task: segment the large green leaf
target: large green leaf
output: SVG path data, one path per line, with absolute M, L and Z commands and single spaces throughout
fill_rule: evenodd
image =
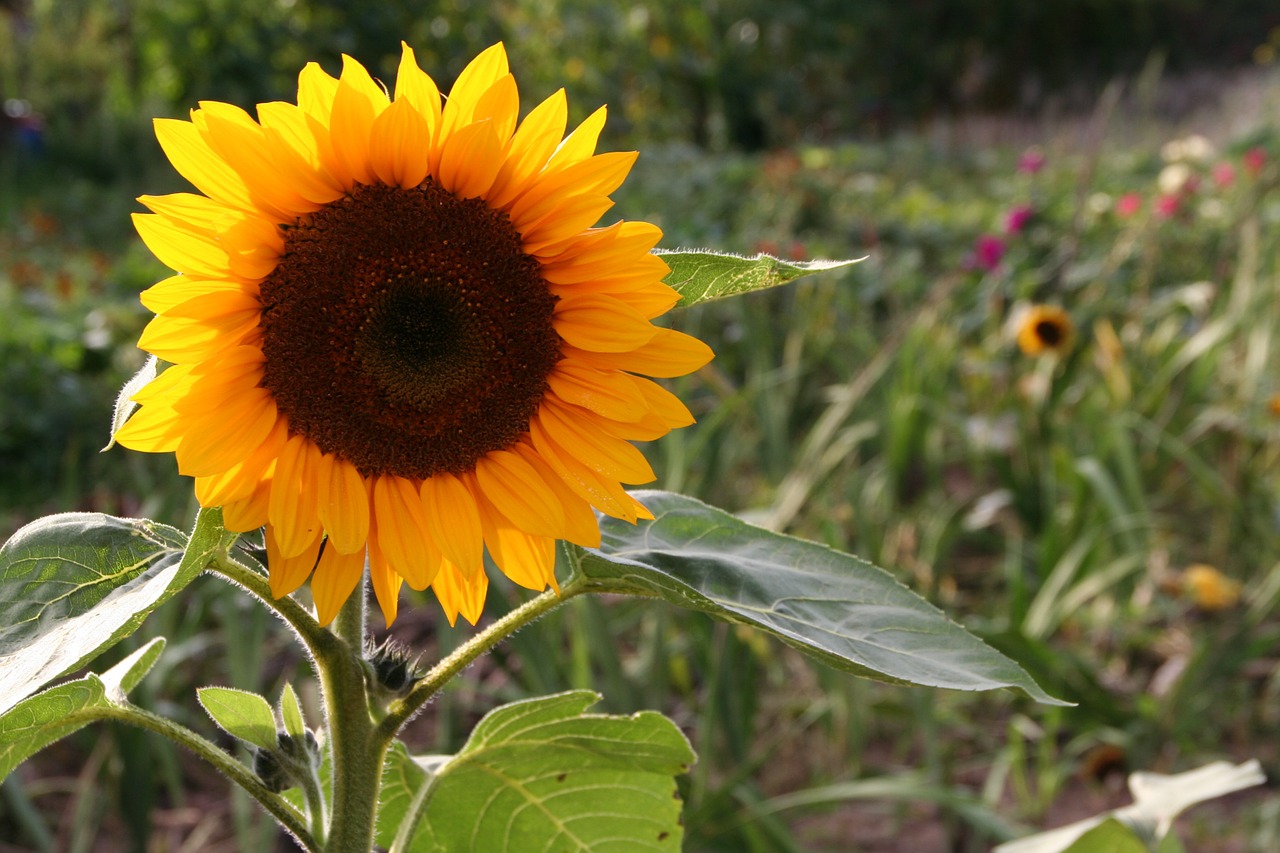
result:
M 146 520 L 118 518 L 98 513 L 66 513 L 42 518 L 20 529 L 0 550 L 0 714 L 50 681 L 77 668 L 133 632 L 152 611 L 186 585 L 205 568 L 213 551 L 229 546 L 219 510 L 203 510 L 190 540 L 177 529 Z
M 600 698 L 592 691 L 574 691 L 500 706 L 480 721 L 462 751 L 429 773 L 441 759 L 414 759 L 401 748 L 391 750 L 384 779 L 379 844 L 389 845 L 413 800 L 426 797 L 425 815 L 406 850 L 436 853 L 521 853 L 525 851 L 613 853 L 681 850 L 680 805 L 674 777 L 688 769 L 695 757 L 685 737 L 671 721 L 654 711 L 618 717 L 583 713 Z
M 657 254 L 670 266 L 671 271 L 663 281 L 682 295 L 678 307 L 685 307 L 704 302 L 782 285 L 804 276 L 853 264 L 863 259 L 843 260 L 786 261 L 762 253 L 750 258 L 705 250 L 691 251 L 678 251 L 658 250 Z
M 22 701 L 0 716 L 0 780 L 4 779 L 23 761 L 39 750 L 83 727 L 88 721 L 74 718 L 74 713 L 96 706 L 123 702 L 125 696 L 153 666 L 164 647 L 164 638 L 155 638 L 100 676 L 93 674 L 49 689 Z
M 603 521 L 601 549 L 585 551 L 579 568 L 598 591 L 658 596 L 671 603 L 758 627 L 834 667 L 881 680 L 966 690 L 1018 688 L 1041 702 L 1064 704 L 1045 693 L 1018 665 L 962 628 L 883 570 L 856 557 L 810 542 L 762 529 L 691 498 L 656 490 L 634 494 L 657 518 L 637 525 L 607 518 Z

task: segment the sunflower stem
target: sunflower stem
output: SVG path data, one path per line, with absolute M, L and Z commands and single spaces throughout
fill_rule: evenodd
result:
M 336 617 L 332 631 L 323 631 L 323 640 L 316 649 L 315 656 L 325 701 L 332 766 L 331 820 L 325 849 L 331 853 L 367 853 L 372 848 L 383 765 L 390 739 L 380 737 L 372 716 L 368 684 L 365 675 L 367 666 L 363 654 L 366 612 L 363 586 L 347 599 Z
M 308 611 L 290 596 L 275 597 L 272 593 L 268 582 L 258 573 L 234 560 L 224 552 L 212 556 L 207 568 L 247 590 L 280 616 L 297 634 L 314 659 L 317 655 L 317 648 L 328 634 Z
M 285 800 L 266 786 L 251 769 L 199 734 L 175 722 L 127 702 L 90 707 L 66 717 L 67 722 L 106 720 L 118 721 L 157 733 L 190 750 L 248 793 L 292 835 L 307 853 L 320 853 L 324 848 L 318 845 L 301 814 Z

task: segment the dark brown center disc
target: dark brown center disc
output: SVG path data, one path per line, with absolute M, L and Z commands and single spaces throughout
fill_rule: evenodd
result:
M 555 299 L 540 276 L 538 261 L 522 252 L 520 237 L 505 214 L 491 209 L 481 199 L 459 200 L 429 179 L 416 189 L 363 185 L 285 230 L 285 255 L 261 286 L 263 347 L 266 361 L 263 381 L 294 434 L 303 434 L 325 452 L 352 463 L 364 475 L 391 474 L 414 478 L 471 470 L 484 454 L 513 445 L 526 430 L 547 388 L 546 378 L 559 358 L 560 340 L 551 323 Z
M 1064 331 L 1060 324 L 1054 321 L 1040 320 L 1035 325 L 1035 334 L 1045 345 L 1051 348 L 1058 346 L 1063 342 L 1064 336 Z

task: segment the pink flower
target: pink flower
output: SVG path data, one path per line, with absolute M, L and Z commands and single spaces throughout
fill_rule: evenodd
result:
M 1255 176 L 1260 173 L 1265 166 L 1267 161 L 1267 155 L 1265 150 L 1261 147 L 1253 147 L 1246 151 L 1242 158 L 1243 165 L 1245 169 L 1251 176 Z
M 1234 166 L 1229 162 L 1224 161 L 1215 165 L 1212 170 L 1212 178 L 1216 186 L 1223 189 L 1227 188 L 1233 185 L 1236 179 L 1236 171 Z
M 1135 215 L 1141 210 L 1143 203 L 1142 197 L 1137 193 L 1126 193 L 1117 200 L 1114 208 L 1115 212 L 1118 217 L 1127 219 Z
M 1005 219 L 1005 233 L 1012 235 L 1020 234 L 1028 222 L 1034 215 L 1034 210 L 1028 205 L 1019 205 L 1009 210 Z
M 1017 169 L 1019 172 L 1027 174 L 1034 174 L 1040 171 L 1045 164 L 1046 159 L 1042 149 L 1036 147 L 1032 147 L 1023 152 L 1019 159 Z
M 974 253 L 970 261 L 970 266 L 990 272 L 995 270 L 999 265 L 1006 251 L 1005 243 L 999 236 L 991 235 L 981 235 L 975 243 Z
M 1154 208 L 1156 215 L 1162 218 L 1171 218 L 1179 212 L 1182 200 L 1180 196 L 1175 194 L 1163 194 L 1157 198 Z

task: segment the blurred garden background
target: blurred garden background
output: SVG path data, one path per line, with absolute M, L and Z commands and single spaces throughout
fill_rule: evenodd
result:
M 152 116 L 182 117 L 202 98 L 244 105 L 294 98 L 298 70 L 313 59 L 335 74 L 345 51 L 391 80 L 403 38 L 443 87 L 478 50 L 503 39 L 528 106 L 565 86 L 574 122 L 608 103 L 604 149 L 642 151 L 608 218 L 647 219 L 663 226 L 666 246 L 867 260 L 795 285 L 677 314 L 673 322 L 713 344 L 717 361 L 675 385 L 700 422 L 647 448 L 664 488 L 690 493 L 773 528 L 810 537 L 876 562 L 1018 661 L 1071 708 L 1044 708 L 1012 694 L 974 695 L 857 682 L 742 629 L 640 601 L 574 600 L 477 666 L 408 730 L 420 751 L 452 752 L 481 713 L 503 701 L 577 686 L 601 689 L 608 711 L 664 710 L 689 734 L 702 759 L 683 784 L 688 851 L 970 851 L 1130 802 L 1122 783 L 1131 770 L 1182 771 L 1216 759 L 1260 759 L 1273 780 L 1280 771 L 1280 10 L 1273 0 L 652 0 L 456 0 L 354 4 L 333 0 L 0 0 L 0 540 L 37 515 L 69 509 L 148 516 L 188 528 L 195 500 L 168 456 L 104 452 L 115 391 L 144 361 L 134 344 L 147 318 L 137 293 L 167 274 L 131 231 L 136 195 L 186 190 L 151 135 Z M 287 851 L 252 803 L 168 744 L 137 731 L 101 726 L 83 731 L 27 763 L 0 787 L 0 851 Z M 223 584 L 198 581 L 107 660 L 162 632 L 171 645 L 134 698 L 213 735 L 193 688 L 216 682 L 275 694 L 305 669 L 271 618 Z M 1272 785 L 1192 810 L 1177 825 L 1187 851 L 1280 851 L 1280 794 Z M 414 599 L 390 633 L 435 657 L 458 641 L 433 600 Z M 523 593 L 499 584 L 488 612 L 503 613 Z

